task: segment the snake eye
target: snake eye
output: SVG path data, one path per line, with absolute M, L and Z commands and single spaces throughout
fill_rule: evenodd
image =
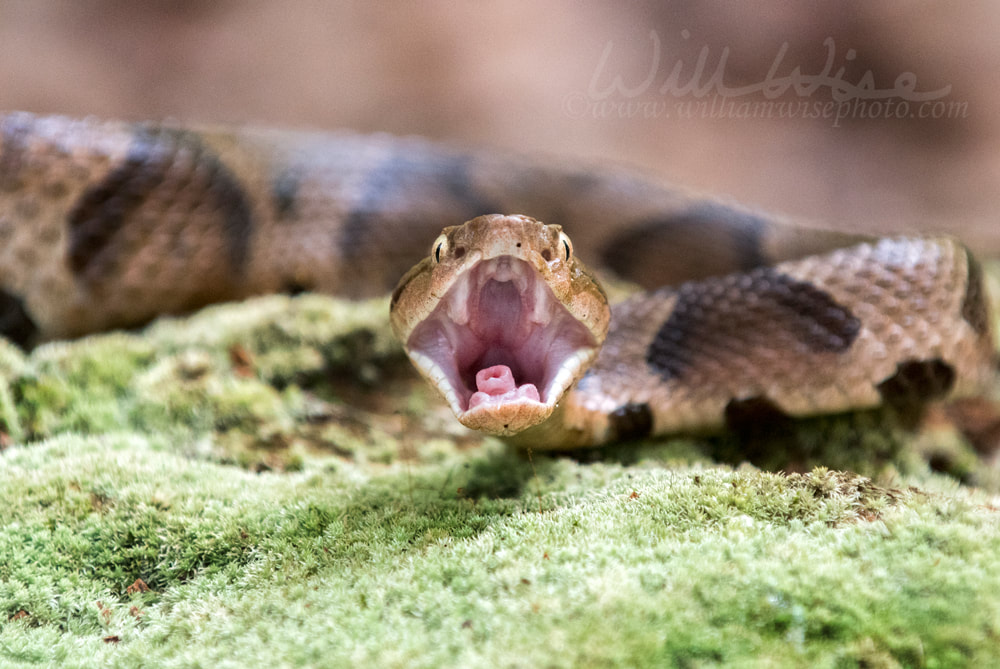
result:
M 565 260 L 569 261 L 572 255 L 572 243 L 569 238 L 565 233 L 560 232 L 559 237 L 560 241 L 565 253 Z
M 433 245 L 433 256 L 436 263 L 440 263 L 442 254 L 447 252 L 447 237 L 442 233 L 435 241 Z

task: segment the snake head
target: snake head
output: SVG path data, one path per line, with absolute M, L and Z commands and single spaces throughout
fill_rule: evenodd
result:
M 432 246 L 430 255 L 403 276 L 392 296 L 391 325 L 415 366 L 446 400 L 462 425 L 494 435 L 512 435 L 547 420 L 559 401 L 595 359 L 609 328 L 610 311 L 605 293 L 598 282 L 573 253 L 572 243 L 559 225 L 547 225 L 526 216 L 487 215 L 444 230 Z

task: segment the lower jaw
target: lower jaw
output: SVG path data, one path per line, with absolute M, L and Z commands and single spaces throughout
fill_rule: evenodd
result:
M 484 405 L 467 410 L 458 416 L 460 422 L 466 427 L 496 436 L 510 436 L 543 422 L 551 416 L 555 406 L 528 399 L 518 399 L 499 405 Z

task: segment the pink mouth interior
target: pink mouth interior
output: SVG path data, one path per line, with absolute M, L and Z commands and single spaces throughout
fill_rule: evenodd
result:
M 525 261 L 506 256 L 480 261 L 455 282 L 433 311 L 410 335 L 409 348 L 430 358 L 445 375 L 457 398 L 462 411 L 484 406 L 498 406 L 515 401 L 549 402 L 553 382 L 562 366 L 577 350 L 596 346 L 593 336 L 555 299 L 547 285 Z

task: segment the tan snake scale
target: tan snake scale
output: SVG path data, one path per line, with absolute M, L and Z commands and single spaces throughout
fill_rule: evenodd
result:
M 23 345 L 145 323 L 160 314 L 186 312 L 206 304 L 272 292 L 316 291 L 353 297 L 387 294 L 410 267 L 426 258 L 441 230 L 488 213 L 522 214 L 565 229 L 574 249 L 552 237 L 546 263 L 570 265 L 578 257 L 652 289 L 613 307 L 608 338 L 589 371 L 562 397 L 552 417 L 517 438 L 539 447 L 574 447 L 654 434 L 719 427 L 762 408 L 796 416 L 980 393 L 994 379 L 991 324 L 978 265 L 961 244 L 945 236 L 866 240 L 798 226 L 720 201 L 696 197 L 625 170 L 535 160 L 494 152 L 464 152 L 417 138 L 106 122 L 12 113 L 0 117 L 0 333 Z M 518 281 L 543 290 L 505 260 L 495 261 L 482 283 L 499 296 Z M 474 374 L 496 352 L 484 354 L 464 374 Z M 539 226 L 553 236 L 557 227 Z

